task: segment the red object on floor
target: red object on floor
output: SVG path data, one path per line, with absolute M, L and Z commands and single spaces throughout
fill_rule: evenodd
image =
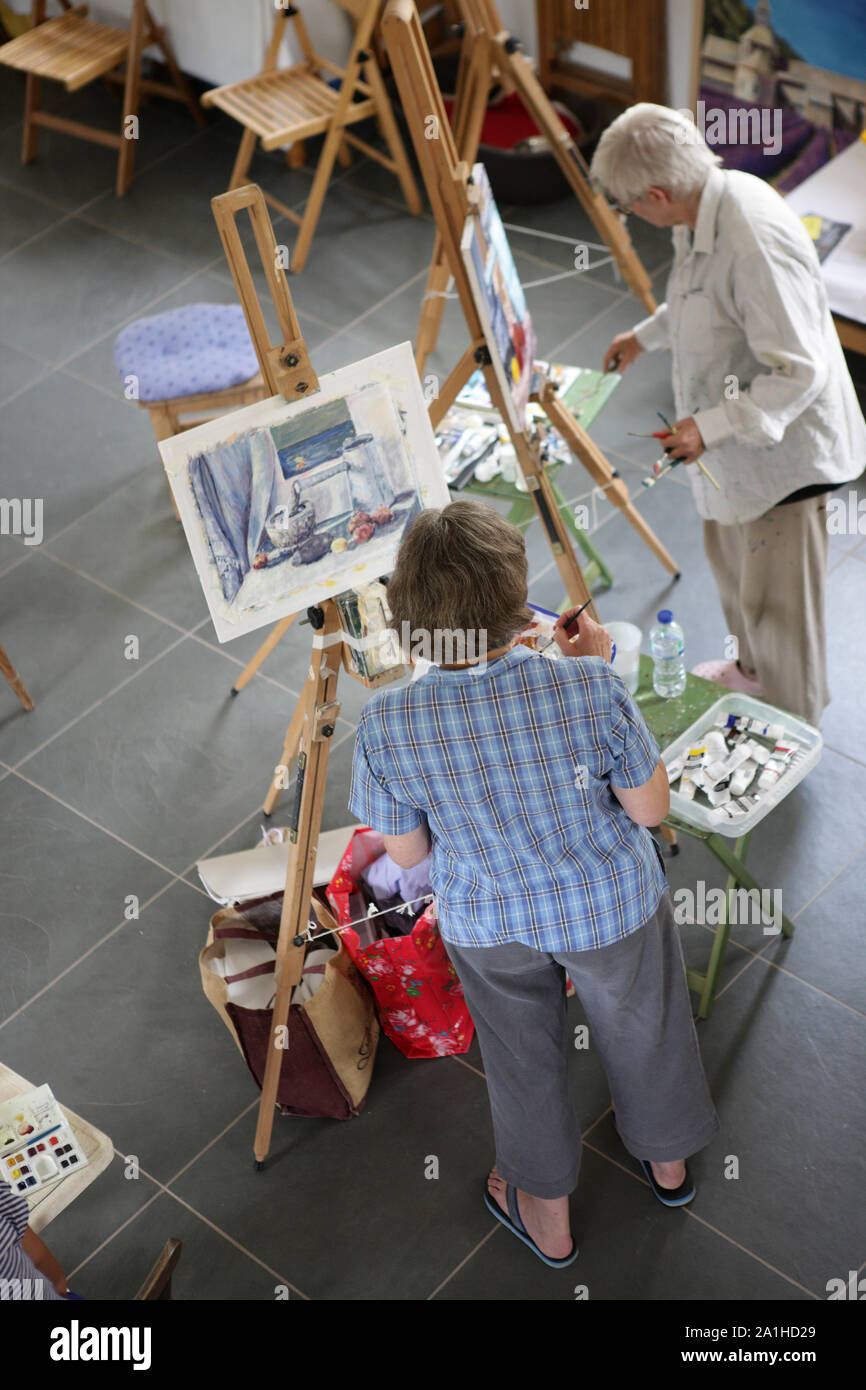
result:
M 542 134 L 517 93 L 511 93 L 487 108 L 480 137 L 480 144 L 508 151 L 522 141 Z M 560 104 L 555 104 L 555 109 L 575 142 L 584 136 L 584 132 L 577 118 Z M 449 120 L 453 125 L 452 115 L 454 98 L 445 96 L 444 103 Z

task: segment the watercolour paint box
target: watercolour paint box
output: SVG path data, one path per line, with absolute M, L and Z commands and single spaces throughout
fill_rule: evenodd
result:
M 704 713 L 668 747 L 662 751 L 662 759 L 668 767 L 688 749 L 700 745 L 708 733 L 716 728 L 717 716 L 746 715 L 769 724 L 781 724 L 784 738 L 795 740 L 802 748 L 803 754 L 793 767 L 789 768 L 771 789 L 760 791 L 760 799 L 752 810 L 736 820 L 721 820 L 712 814 L 711 809 L 681 796 L 672 785 L 670 799 L 671 812 L 690 825 L 736 839 L 750 832 L 820 762 L 824 742 L 819 731 L 796 717 L 763 701 L 731 690 L 724 695 Z
M 88 1164 L 88 1160 L 71 1129 L 48 1084 L 0 1104 L 0 1174 L 15 1192 L 26 1197 L 34 1195 L 51 1184 L 78 1171 Z

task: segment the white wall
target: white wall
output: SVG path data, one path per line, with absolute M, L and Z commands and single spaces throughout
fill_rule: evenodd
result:
M 191 74 L 216 85 L 246 78 L 259 70 L 273 19 L 273 0 L 150 0 L 157 23 L 165 24 L 182 67 Z M 667 0 L 668 102 L 677 108 L 688 105 L 693 27 L 696 21 L 696 0 Z M 339 63 L 348 55 L 352 31 L 349 19 L 332 0 L 298 0 L 314 45 L 325 56 Z M 498 0 L 499 13 L 504 26 L 520 37 L 528 54 L 537 53 L 535 0 Z M 89 9 L 93 18 L 125 27 L 128 22 L 129 0 L 94 0 Z M 297 61 L 301 55 L 296 51 L 286 51 L 285 61 Z M 29 7 L 21 0 L 13 0 L 13 8 L 22 11 Z M 419 8 L 424 9 L 424 0 L 419 0 Z

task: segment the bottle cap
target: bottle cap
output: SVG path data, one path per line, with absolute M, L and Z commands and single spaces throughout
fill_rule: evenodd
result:
M 672 622 L 673 618 L 673 614 L 671 610 L 664 610 L 658 611 L 657 618 L 660 623 L 665 624 Z

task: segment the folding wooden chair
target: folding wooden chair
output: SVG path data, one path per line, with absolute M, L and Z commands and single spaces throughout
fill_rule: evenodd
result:
M 198 125 L 206 124 L 176 60 L 164 32 L 154 21 L 144 0 L 131 0 L 131 25 L 128 32 L 86 20 L 87 5 L 72 6 L 71 0 L 61 0 L 64 14 L 46 20 L 46 0 L 32 0 L 32 29 L 0 47 L 0 62 L 27 74 L 21 162 L 26 166 L 36 157 L 39 128 L 50 128 L 119 150 L 115 193 L 122 197 L 131 185 L 137 132 L 128 123 L 129 117 L 137 117 L 140 91 L 154 92 L 187 103 Z M 68 91 L 75 91 L 100 77 L 106 77 L 125 62 L 123 107 L 120 132 L 112 132 L 40 110 L 42 79 L 62 82 Z M 153 43 L 161 49 L 172 78 L 172 84 L 141 78 L 142 51 Z
M 258 137 L 264 150 L 293 145 L 315 135 L 325 134 L 313 185 L 302 217 L 264 189 L 266 201 L 300 227 L 289 269 L 300 272 L 305 263 L 336 157 L 345 164 L 351 160 L 346 145 L 350 145 L 396 174 L 411 214 L 418 216 L 423 208 L 376 59 L 368 47 L 384 0 L 335 0 L 355 20 L 355 34 L 348 62 L 344 69 L 315 53 L 302 16 L 294 4 L 278 11 L 261 74 L 251 79 L 207 91 L 201 99 L 203 105 L 219 107 L 245 128 L 229 184 L 230 190 L 250 182 L 248 172 Z M 277 70 L 276 61 L 289 19 L 305 59 L 288 68 Z M 347 129 L 374 115 L 390 153 L 389 157 L 356 136 Z M 297 151 L 288 150 L 287 161 L 291 167 L 298 164 Z M 336 89 L 326 79 L 328 74 L 342 79 Z

